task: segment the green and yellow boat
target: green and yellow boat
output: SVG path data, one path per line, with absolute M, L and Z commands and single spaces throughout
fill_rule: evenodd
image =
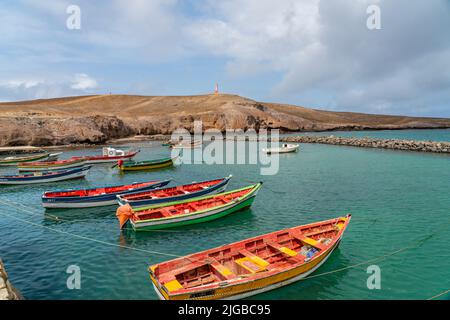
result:
M 128 223 L 134 231 L 163 229 L 211 221 L 223 217 L 251 206 L 262 184 L 262 182 L 242 188 L 218 194 L 171 202 L 136 208 L 133 208 L 128 204 L 121 206 L 117 209 L 116 215 L 119 221 L 120 228 L 123 229 Z
M 13 156 L 0 159 L 0 166 L 14 166 L 23 163 L 31 162 L 39 160 L 43 160 L 48 158 L 50 154 L 48 153 L 41 153 L 37 154 L 21 156 Z
M 165 158 L 152 160 L 138 161 L 123 161 L 119 160 L 118 165 L 119 170 L 122 171 L 133 171 L 150 170 L 163 168 L 172 166 L 177 157 L 173 158 Z

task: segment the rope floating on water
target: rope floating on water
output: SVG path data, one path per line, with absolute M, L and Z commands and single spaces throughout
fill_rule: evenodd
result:
M 119 248 L 129 249 L 142 252 L 167 256 L 174 257 L 179 257 L 181 256 L 157 251 L 146 250 L 134 247 L 112 243 L 105 241 L 92 238 L 76 234 L 69 232 L 56 229 L 46 226 L 24 219 L 18 218 L 0 211 L 0 214 L 8 217 L 15 220 L 20 221 L 24 223 L 39 227 L 59 233 L 67 235 L 81 239 L 90 241 L 110 246 L 121 247 Z
M 450 289 L 446 290 L 438 294 L 427 299 L 428 300 L 433 300 L 442 296 L 448 293 L 450 293 Z
M 386 254 L 373 258 L 351 265 L 325 272 L 311 275 L 302 279 L 302 281 L 320 277 L 340 272 L 378 261 L 387 257 L 395 255 L 411 249 L 417 248 L 419 247 L 428 240 L 432 238 L 439 229 L 446 229 L 450 225 L 450 221 L 434 232 L 412 242 L 412 244 Z M 0 214 L 21 222 L 46 229 L 62 234 L 65 234 L 77 238 L 102 244 L 141 252 L 178 258 L 184 257 L 182 256 L 168 253 L 137 248 L 119 244 L 112 243 L 105 241 L 80 235 L 56 229 L 46 226 L 24 219 L 18 218 L 0 211 Z M 428 300 L 432 300 L 440 297 L 450 292 L 450 289 L 439 294 L 427 299 Z M 37 213 L 28 210 L 17 208 L 14 208 L 36 215 Z M 0 200 L 0 202 L 8 206 L 12 207 L 11 205 Z

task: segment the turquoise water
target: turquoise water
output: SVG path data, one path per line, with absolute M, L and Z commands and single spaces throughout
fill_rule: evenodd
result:
M 312 278 L 254 297 L 260 299 L 427 299 L 450 288 L 450 199 L 449 195 L 450 159 L 448 155 L 429 154 L 325 145 L 302 144 L 300 153 L 281 155 L 279 174 L 272 176 L 260 176 L 258 165 L 194 165 L 182 164 L 174 168 L 152 172 L 140 172 L 121 175 L 107 164 L 94 167 L 85 180 L 72 181 L 38 186 L 0 188 L 0 256 L 5 262 L 11 281 L 27 299 L 156 299 L 146 271 L 147 265 L 170 259 L 160 253 L 184 255 L 268 232 L 352 213 L 353 217 L 340 246 Z M 243 186 L 263 179 L 264 184 L 251 209 L 208 223 L 163 231 L 138 233 L 120 232 L 114 214 L 114 208 L 86 209 L 71 211 L 52 211 L 48 213 L 59 217 L 59 221 L 46 218 L 40 204 L 40 195 L 46 190 L 126 183 L 171 177 L 178 183 L 224 176 L 234 174 L 229 189 Z M 168 150 L 157 142 L 129 145 L 143 148 L 139 158 L 156 158 L 168 155 Z M 367 266 L 377 264 L 381 271 L 381 290 L 367 289 Z M 81 290 L 69 290 L 66 285 L 68 275 L 66 270 L 72 264 L 81 268 Z M 419 130 L 410 134 L 445 137 L 447 130 Z M 100 149 L 66 151 L 65 156 L 100 153 Z M 10 206 L 7 201 L 16 202 L 16 208 Z M 440 299 L 448 299 L 450 295 L 442 295 Z M 9 171 L 1 168 L 2 174 Z M 401 132 L 393 131 L 393 136 Z

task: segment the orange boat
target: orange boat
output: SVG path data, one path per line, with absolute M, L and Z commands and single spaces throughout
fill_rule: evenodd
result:
M 149 271 L 151 280 L 160 299 L 175 300 L 200 299 L 238 299 L 247 297 L 287 285 L 300 280 L 313 272 L 321 266 L 338 246 L 351 219 L 351 215 L 282 230 L 230 244 L 150 266 Z

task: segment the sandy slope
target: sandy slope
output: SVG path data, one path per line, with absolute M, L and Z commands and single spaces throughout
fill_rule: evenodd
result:
M 0 145 L 21 145 L 25 144 L 44 145 L 61 144 L 82 142 L 99 143 L 111 138 L 118 138 L 138 134 L 168 133 L 181 126 L 191 130 L 193 120 L 202 120 L 205 128 L 215 128 L 222 130 L 229 128 L 256 129 L 269 127 L 295 131 L 313 131 L 344 129 L 352 130 L 450 127 L 450 119 L 419 118 L 324 111 L 289 105 L 259 102 L 235 95 L 221 94 L 217 95 L 171 96 L 99 95 L 0 103 Z

